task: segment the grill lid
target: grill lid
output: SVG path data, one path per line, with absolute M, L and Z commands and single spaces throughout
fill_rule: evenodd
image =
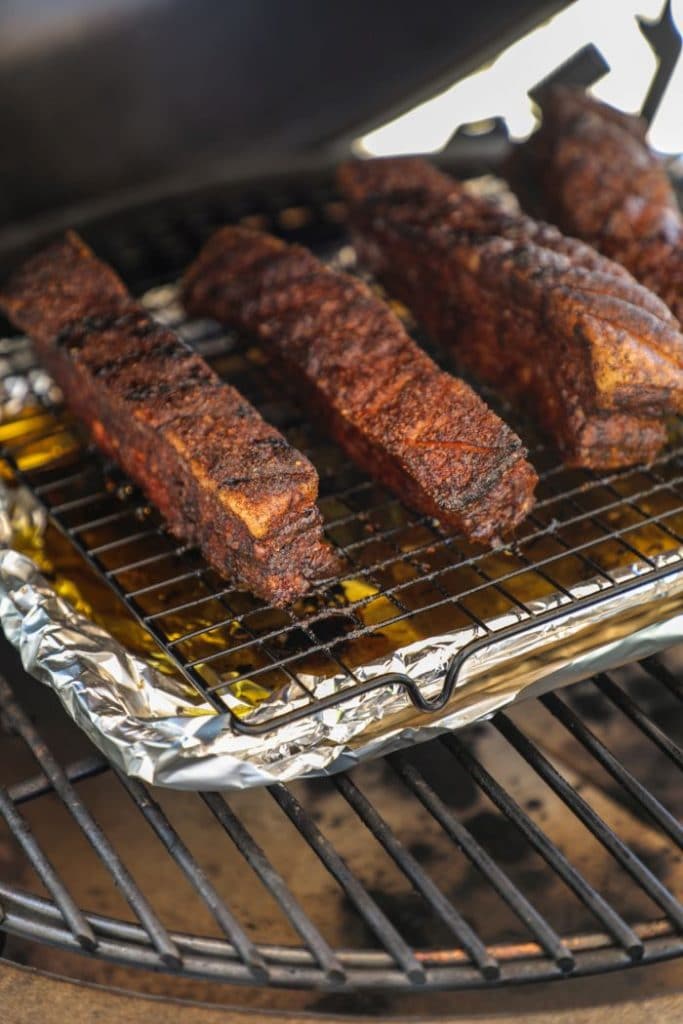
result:
M 50 4 L 29 0 L 0 13 L 0 134 L 4 141 L 0 170 L 0 224 L 87 198 L 100 197 L 121 189 L 202 170 L 218 162 L 226 179 L 244 171 L 244 159 L 271 169 L 285 154 L 344 141 L 428 96 L 443 81 L 451 82 L 474 68 L 566 4 L 568 0 L 494 0 L 478 5 L 442 0 L 419 4 L 401 0 L 386 5 L 361 2 L 272 4 L 262 0 L 233 0 L 232 4 L 149 0 L 132 5 L 128 0 L 111 0 L 95 5 L 79 0 Z

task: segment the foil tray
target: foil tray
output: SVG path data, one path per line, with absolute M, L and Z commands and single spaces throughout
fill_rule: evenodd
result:
M 219 713 L 157 643 L 141 635 L 133 615 L 112 599 L 103 576 L 82 586 L 80 555 L 54 526 L 61 523 L 35 491 L 25 485 L 34 470 L 68 454 L 77 459 L 85 447 L 59 404 L 60 395 L 35 362 L 29 342 L 16 338 L 0 341 L 1 420 L 0 427 L 0 624 L 30 673 L 53 689 L 72 718 L 117 767 L 152 784 L 185 789 L 238 789 L 341 771 L 358 762 L 491 716 L 504 706 L 653 653 L 683 636 L 683 550 L 676 527 L 683 523 L 683 498 L 678 498 L 676 474 L 659 488 L 670 496 L 667 505 L 633 527 L 618 563 L 539 596 L 534 588 L 502 613 L 491 595 L 490 613 L 466 628 L 449 629 L 430 635 L 422 614 L 422 632 L 404 627 L 411 617 L 400 619 L 398 631 L 378 624 L 374 631 L 383 638 L 381 656 L 366 658 L 359 647 L 351 671 L 318 673 L 303 662 L 294 682 L 267 688 L 243 677 L 219 693 L 230 713 Z M 145 297 L 149 308 L 165 322 L 180 328 L 182 319 L 172 288 L 161 288 Z M 447 698 L 435 712 L 419 711 L 402 683 L 409 678 L 425 702 Z M 308 712 L 298 720 L 279 725 L 275 717 L 305 706 Z M 263 729 L 257 734 L 245 734 L 234 727 L 236 721 Z M 189 325 L 185 336 L 201 339 L 202 325 Z M 382 683 L 365 693 L 357 690 L 375 678 Z M 679 451 L 671 448 L 666 464 L 678 464 Z M 331 699 L 343 693 L 343 699 L 332 706 L 315 707 Z

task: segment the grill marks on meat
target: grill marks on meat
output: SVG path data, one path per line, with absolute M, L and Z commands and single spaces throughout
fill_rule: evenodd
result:
M 622 263 L 640 282 L 658 294 L 683 323 L 683 217 L 663 163 L 648 148 L 645 139 L 646 126 L 641 119 L 620 113 L 577 90 L 554 86 L 542 100 L 543 120 L 540 130 L 520 149 L 511 166 L 512 176 L 538 189 L 543 213 L 567 231 L 589 241 L 609 257 Z
M 319 479 L 311 463 L 281 437 L 237 391 L 220 380 L 210 367 L 172 332 L 156 323 L 130 295 L 114 271 L 98 260 L 78 237 L 72 233 L 29 261 L 0 292 L 0 307 L 17 326 L 33 338 L 40 357 L 61 388 L 68 405 L 87 425 L 96 443 L 122 466 L 160 510 L 173 534 L 199 545 L 207 560 L 218 570 L 274 604 L 285 604 L 305 592 L 313 580 L 331 573 L 337 563 L 323 539 L 321 517 L 315 503 Z
M 650 461 L 667 439 L 662 417 L 683 408 L 683 338 L 668 308 L 623 269 L 580 241 L 562 235 L 555 227 L 504 211 L 496 202 L 470 194 L 460 184 L 419 158 L 400 158 L 345 164 L 338 173 L 341 187 L 349 203 L 352 228 L 361 258 L 410 309 L 432 335 L 452 347 L 460 364 L 534 413 L 562 451 L 568 464 L 599 469 Z
M 359 465 L 398 493 L 407 504 L 465 532 L 472 539 L 492 542 L 523 519 L 532 504 L 536 475 L 527 461 L 521 441 L 465 383 L 445 373 L 417 346 L 393 312 L 360 281 L 326 268 L 308 250 L 244 228 L 227 227 L 211 238 L 184 279 L 184 303 L 191 313 L 215 318 L 260 337 L 273 354 L 278 371 L 294 381 L 333 436 Z

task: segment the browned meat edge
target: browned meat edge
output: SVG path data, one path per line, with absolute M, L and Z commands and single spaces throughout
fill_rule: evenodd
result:
M 525 198 L 534 197 L 538 210 L 569 232 L 588 241 L 609 257 L 623 264 L 639 281 L 662 297 L 679 321 L 683 323 L 683 217 L 663 162 L 649 150 L 645 138 L 645 124 L 641 119 L 620 113 L 580 91 L 556 86 L 544 95 L 542 127 L 517 152 L 511 164 L 511 175 L 522 185 Z
M 440 370 L 410 337 L 390 308 L 358 280 L 325 267 L 308 251 L 268 235 L 237 227 L 227 227 L 212 237 L 185 276 L 183 295 L 190 313 L 212 317 L 250 332 L 264 341 L 297 391 L 302 391 L 336 440 L 359 465 L 394 490 L 407 504 L 478 540 L 492 542 L 524 518 L 532 504 L 536 475 L 527 461 L 521 441 L 465 383 Z
M 665 415 L 683 409 L 683 340 L 676 321 L 662 301 L 639 285 L 624 268 L 549 225 L 504 211 L 499 204 L 473 194 L 421 159 L 407 158 L 348 163 L 340 169 L 339 182 L 349 204 L 351 225 L 360 255 L 393 293 L 403 300 L 432 335 L 452 347 L 458 363 L 512 398 L 535 417 L 555 441 L 569 465 L 598 468 L 614 467 L 650 461 L 666 441 Z
M 197 545 L 216 570 L 274 604 L 284 604 L 306 592 L 312 581 L 333 571 L 336 562 L 322 535 L 322 522 L 315 503 L 319 479 L 312 465 L 235 390 L 224 382 L 171 331 L 157 324 L 131 296 L 113 270 L 100 261 L 76 235 L 71 233 L 29 261 L 0 292 L 0 307 L 14 324 L 33 338 L 40 357 L 61 388 L 68 406 L 85 422 L 96 442 L 136 481 L 162 513 L 173 533 Z

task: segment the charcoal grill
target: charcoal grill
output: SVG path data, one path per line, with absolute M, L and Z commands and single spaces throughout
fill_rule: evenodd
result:
M 614 972 L 683 955 L 683 911 L 680 894 L 683 651 L 680 647 L 527 702 L 487 722 L 360 767 L 345 775 L 232 795 L 172 793 L 151 789 L 118 773 L 75 729 L 48 692 L 24 676 L 5 644 L 0 657 L 0 937 L 8 960 L 118 987 L 218 1001 L 221 982 L 276 1005 L 277 989 L 302 990 L 296 1008 L 339 1009 L 343 994 L 369 993 L 360 1009 L 403 1012 L 409 993 L 482 989 Z M 51 523 L 39 556 L 60 590 L 75 599 L 133 650 L 186 680 L 201 699 L 224 711 L 228 695 L 253 704 L 285 683 L 299 688 L 302 699 L 290 719 L 310 714 L 321 706 L 300 678 L 342 672 L 348 684 L 329 704 L 390 680 L 359 683 L 358 666 L 417 637 L 475 626 L 480 647 L 505 638 L 491 617 L 514 610 L 521 630 L 676 571 L 683 544 L 683 444 L 673 443 L 651 467 L 601 474 L 564 470 L 524 422 L 514 424 L 524 434 L 541 477 L 538 505 L 511 549 L 487 554 L 414 514 L 352 467 L 262 372 L 262 354 L 248 339 L 182 317 L 172 283 L 211 231 L 221 223 L 240 220 L 312 246 L 323 258 L 349 262 L 343 211 L 327 171 L 305 169 L 255 184 L 206 188 L 148 202 L 142 195 L 107 212 L 52 217 L 52 226 L 72 224 L 150 305 L 262 409 L 319 467 L 325 528 L 349 559 L 346 586 L 327 587 L 287 612 L 269 609 L 218 579 L 193 551 L 171 540 L 141 494 L 89 447 L 59 405 L 27 342 L 7 334 L 0 348 L 0 382 L 8 392 L 28 375 L 34 404 L 0 427 L 0 469 L 31 488 Z M 3 234 L 0 268 L 15 264 L 24 245 L 34 247 L 50 225 L 45 222 Z M 452 170 L 468 176 L 493 169 L 506 140 L 495 133 L 479 139 L 482 158 L 466 159 Z M 645 106 L 651 115 L 675 58 L 671 25 L 656 46 L 664 58 Z M 454 660 L 432 707 L 447 702 L 473 644 Z M 602 71 L 586 52 L 564 72 L 582 80 Z M 407 677 L 399 681 L 420 713 L 423 696 Z M 538 615 L 534 600 L 557 594 L 557 608 Z M 470 152 L 471 139 L 456 137 L 450 153 Z M 597 580 L 595 593 L 577 598 L 577 585 Z M 257 732 L 233 714 L 234 729 Z M 112 183 L 91 180 L 93 195 Z M 34 555 L 34 537 L 21 540 Z
M 178 819 L 172 799 L 120 775 L 90 748 L 77 757 L 53 753 L 30 716 L 33 688 L 0 684 L 0 705 L 19 766 L 26 747 L 39 768 L 6 769 L 0 811 L 18 857 L 20 882 L 0 881 L 1 928 L 26 958 L 43 943 L 94 958 L 211 981 L 344 991 L 471 988 L 596 973 L 683 954 L 683 908 L 678 901 L 675 856 L 683 837 L 677 814 L 681 788 L 671 781 L 683 765 L 680 743 L 681 659 L 675 652 L 530 703 L 492 722 L 333 779 L 225 798 L 214 792 L 191 797 L 222 832 L 232 876 L 270 893 L 274 934 L 289 930 L 287 942 L 258 934 L 243 902 L 215 879 L 216 869 L 194 854 L 198 822 Z M 67 557 L 67 574 L 110 629 L 159 665 L 180 673 L 219 708 L 227 691 L 259 694 L 293 680 L 311 663 L 319 674 L 344 667 L 353 694 L 359 660 L 414 633 L 476 622 L 490 643 L 489 608 L 518 607 L 533 620 L 533 598 L 555 590 L 565 596 L 554 614 L 561 614 L 578 580 L 599 575 L 603 588 L 615 588 L 614 570 L 636 564 L 638 577 L 672 571 L 655 558 L 683 547 L 683 447 L 672 445 L 652 466 L 604 474 L 563 469 L 522 423 L 541 476 L 539 504 L 512 551 L 484 553 L 438 531 L 350 466 L 261 372 L 262 355 L 253 344 L 208 324 L 183 322 L 170 284 L 215 225 L 239 219 L 308 243 L 325 256 L 347 260 L 343 208 L 323 176 L 269 187 L 263 195 L 217 190 L 99 219 L 84 234 L 164 318 L 260 406 L 319 466 L 325 527 L 348 556 L 357 597 L 334 586 L 286 612 L 269 609 L 215 577 L 195 553 L 171 539 L 139 493 L 85 444 L 51 394 L 25 340 L 10 337 L 2 344 L 6 386 L 18 369 L 32 378 L 43 403 L 1 428 L 3 464 L 39 497 L 52 525 L 46 552 L 57 563 Z M 95 778 L 131 799 L 124 812 L 145 822 L 144 857 L 149 864 L 169 857 L 202 909 L 168 922 L 128 865 L 130 850 L 117 848 L 88 806 Z M 52 864 L 51 840 L 40 835 L 40 809 L 46 801 L 66 808 L 65 828 L 78 846 L 85 838 L 107 888 L 116 885 L 123 901 L 118 913 L 99 912 L 68 866 Z M 342 906 L 346 929 L 337 941 L 297 889 L 296 873 L 278 851 L 282 830 L 303 858 L 313 856 Z M 363 856 L 345 851 L 346 839 L 358 829 L 409 889 L 410 913 L 364 877 Z M 403 837 L 404 825 L 416 818 L 447 863 L 459 864 L 479 902 L 502 924 L 498 930 L 481 918 L 464 884 L 449 891 L 442 865 L 434 878 L 430 845 Z M 516 838 L 553 894 L 553 906 L 494 840 L 497 828 Z M 458 810 L 459 794 L 472 790 L 489 810 L 476 820 Z M 267 828 L 261 837 L 251 826 L 247 797 L 262 806 Z M 401 793 L 401 814 L 383 808 L 387 780 Z M 549 799 L 566 828 L 559 839 L 544 809 Z M 597 772 L 603 779 L 609 807 L 599 789 L 580 791 Z M 312 696 L 297 715 L 317 707 Z M 489 764 L 491 743 L 500 749 Z

